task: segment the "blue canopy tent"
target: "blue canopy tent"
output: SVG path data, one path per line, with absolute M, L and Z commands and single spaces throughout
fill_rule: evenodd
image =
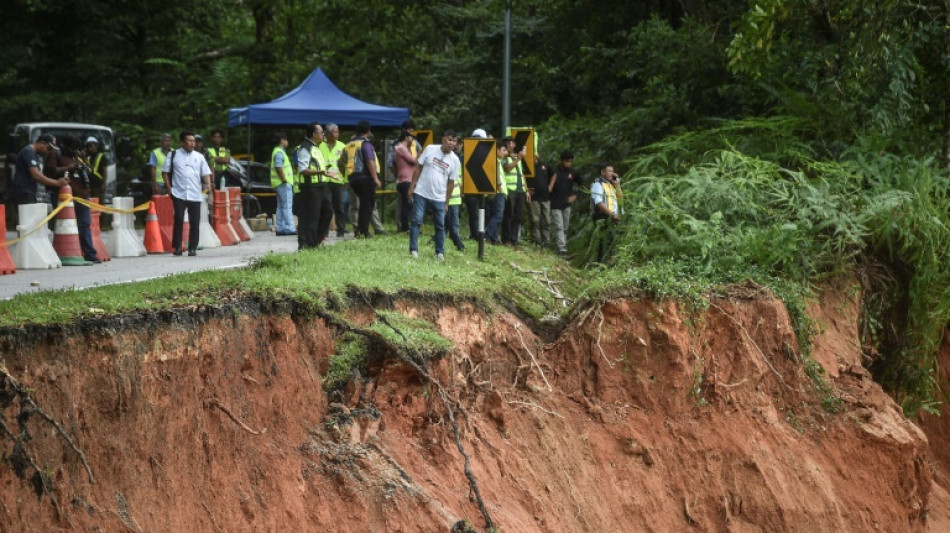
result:
M 270 102 L 229 109 L 228 117 L 228 127 L 236 127 L 246 125 L 294 125 L 303 126 L 309 123 L 316 122 L 352 126 L 363 120 L 369 121 L 372 126 L 391 127 L 398 127 L 409 118 L 409 110 L 405 108 L 381 106 L 359 100 L 341 91 L 326 75 L 321 68 L 316 68 L 301 85 L 282 96 Z

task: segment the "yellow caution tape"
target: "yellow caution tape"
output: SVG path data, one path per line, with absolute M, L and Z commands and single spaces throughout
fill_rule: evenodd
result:
M 151 203 L 150 201 L 128 210 L 114 208 L 95 203 L 85 199 L 68 195 L 61 198 L 59 205 L 51 211 L 49 215 L 34 227 L 17 238 L 8 241 L 0 242 L 0 247 L 8 246 L 17 242 L 21 241 L 45 225 L 51 220 L 63 209 L 68 206 L 70 200 L 95 210 L 117 213 L 129 214 L 148 209 Z

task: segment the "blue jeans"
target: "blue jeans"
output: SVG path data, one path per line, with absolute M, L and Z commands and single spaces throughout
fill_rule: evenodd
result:
M 276 222 L 276 232 L 281 233 L 292 233 L 296 231 L 293 220 L 293 187 L 288 183 L 283 183 L 274 188 L 277 195 Z
M 444 229 L 445 208 L 445 202 L 432 200 L 421 196 L 418 194 L 413 194 L 412 215 L 410 225 L 410 252 L 414 251 L 418 251 L 418 242 L 419 232 L 426 212 L 431 206 L 433 222 L 435 227 L 435 254 L 444 254 L 445 228 Z
M 465 247 L 460 235 L 459 230 L 460 223 L 459 219 L 460 205 L 450 205 L 445 217 L 445 225 L 446 231 L 458 250 L 463 252 Z
M 506 203 L 506 195 L 502 194 L 497 194 L 492 197 L 487 199 L 487 215 L 488 221 L 486 222 L 485 237 L 489 242 L 497 244 L 499 241 L 499 231 L 504 214 Z
M 79 238 L 82 252 L 84 258 L 92 259 L 97 258 L 97 252 L 94 246 L 91 230 L 91 209 L 83 205 L 74 202 L 74 210 L 76 215 Z

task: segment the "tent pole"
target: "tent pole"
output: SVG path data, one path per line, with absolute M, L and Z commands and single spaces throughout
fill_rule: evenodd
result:
M 247 149 L 246 156 L 248 161 L 249 177 L 250 175 L 250 163 L 252 159 L 251 154 L 251 124 L 249 118 L 248 120 L 247 143 Z

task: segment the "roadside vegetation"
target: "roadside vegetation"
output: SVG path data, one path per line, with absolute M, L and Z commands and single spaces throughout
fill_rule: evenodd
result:
M 867 364 L 876 378 L 902 405 L 910 417 L 919 410 L 936 411 L 941 400 L 936 375 L 936 353 L 950 315 L 950 182 L 932 158 L 870 151 L 857 144 L 832 154 L 809 142 L 817 134 L 806 122 L 785 116 L 766 120 L 737 121 L 672 137 L 643 149 L 630 161 L 624 188 L 625 217 L 605 273 L 585 289 L 591 297 L 639 288 L 661 298 L 674 297 L 702 306 L 704 293 L 713 287 L 750 281 L 769 289 L 785 301 L 796 324 L 803 351 L 807 355 L 810 323 L 803 311 L 805 298 L 822 282 L 839 275 L 854 276 L 862 289 L 862 340 Z

